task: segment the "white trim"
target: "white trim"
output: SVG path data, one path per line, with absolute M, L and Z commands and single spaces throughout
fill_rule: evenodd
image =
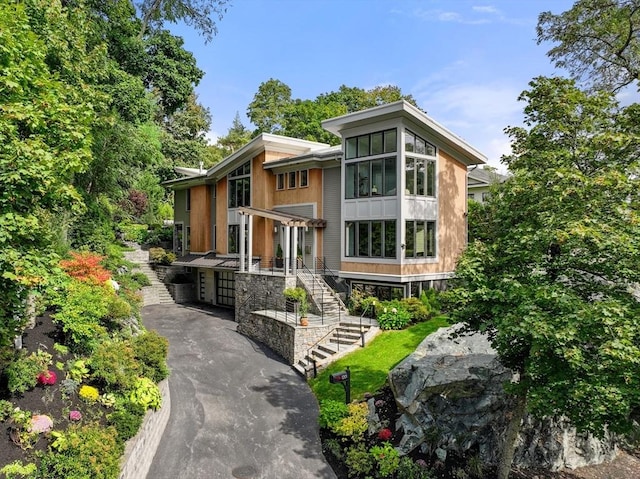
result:
M 454 272 L 431 273 L 407 275 L 391 275 L 372 273 L 352 272 L 340 270 L 338 273 L 339 277 L 354 280 L 399 283 L 404 283 L 418 281 L 438 280 L 443 279 L 449 279 L 454 276 Z

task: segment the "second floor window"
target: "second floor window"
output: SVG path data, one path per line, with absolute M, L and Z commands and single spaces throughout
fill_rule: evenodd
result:
M 397 188 L 396 157 L 380 159 L 348 163 L 345 172 L 345 196 L 347 199 L 364 197 L 381 196 L 396 196 Z
M 228 175 L 229 191 L 229 208 L 235 208 L 245 206 L 250 206 L 251 202 L 251 190 L 250 162 L 247 162 Z

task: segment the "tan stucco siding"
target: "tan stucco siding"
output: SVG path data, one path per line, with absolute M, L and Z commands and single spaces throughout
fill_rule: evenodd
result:
M 439 272 L 447 272 L 454 271 L 458 257 L 467 245 L 467 225 L 466 221 L 467 201 L 466 181 L 467 171 L 465 165 L 457 161 L 445 152 L 440 151 L 440 158 L 438 172 L 438 201 L 439 205 L 438 220 L 438 244 Z
M 399 275 L 401 271 L 401 266 L 398 264 L 382 264 L 373 262 L 369 263 L 353 262 L 343 261 L 341 264 L 341 270 L 343 271 L 365 273 L 388 275 Z
M 276 159 L 283 156 L 274 156 L 268 152 L 262 152 L 252 159 L 252 176 L 251 180 L 252 184 L 251 188 L 252 196 L 250 206 L 263 209 L 270 209 L 272 204 L 273 186 L 273 180 L 274 176 L 271 172 L 264 169 L 263 164 L 267 158 Z M 252 252 L 254 256 L 269 257 L 273 256 L 273 221 L 253 215 L 253 229 Z
M 228 240 L 227 242 L 228 228 L 227 220 L 228 188 L 227 179 L 224 178 L 217 182 L 216 201 L 216 252 L 220 254 L 226 254 L 228 251 Z
M 190 233 L 190 250 L 193 252 L 206 252 L 210 249 L 211 241 L 211 215 L 210 188 L 206 185 L 191 187 Z

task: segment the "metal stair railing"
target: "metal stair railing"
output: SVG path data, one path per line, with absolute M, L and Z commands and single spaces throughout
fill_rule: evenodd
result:
M 285 323 L 290 323 L 297 324 L 298 320 L 298 306 L 297 302 L 289 300 L 283 296 L 279 298 L 272 295 L 267 291 L 262 294 L 260 299 L 256 298 L 257 293 L 250 294 L 238 307 L 239 309 L 243 309 L 249 304 L 251 304 L 251 311 L 263 310 L 265 316 L 277 319 L 280 312 L 284 317 Z M 273 311 L 273 317 L 268 313 Z
M 337 351 L 340 352 L 339 329 L 340 323 L 337 323 L 336 327 L 331 330 L 315 343 L 307 349 L 306 357 L 307 361 L 310 361 L 313 365 L 313 378 L 317 377 L 317 360 L 311 356 L 311 351 L 325 341 L 329 337 L 335 333 L 336 333 L 337 345 Z
M 309 286 L 305 279 L 310 277 L 312 282 L 310 292 L 317 307 L 317 298 L 318 294 L 317 290 L 319 289 L 320 293 L 320 302 L 321 324 L 324 325 L 325 311 L 324 312 L 325 298 L 325 285 L 329 288 L 329 285 L 323 284 L 317 276 L 304 265 L 298 267 L 298 276 L 303 284 L 304 284 L 306 289 L 309 289 Z M 338 322 L 341 322 L 342 308 L 342 302 L 339 300 L 338 315 Z M 304 274 L 304 277 L 300 275 L 301 270 Z M 335 295 L 331 297 L 335 299 Z
M 335 279 L 339 277 L 337 273 L 327 266 L 325 258 L 315 257 L 315 269 L 316 273 L 321 274 L 324 280 L 331 289 L 338 293 L 348 293 L 348 289 L 345 285 L 341 283 Z

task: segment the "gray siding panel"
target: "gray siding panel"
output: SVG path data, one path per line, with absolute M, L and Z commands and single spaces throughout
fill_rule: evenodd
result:
M 323 235 L 323 247 L 324 255 L 327 266 L 336 272 L 340 270 L 341 242 L 340 244 L 341 222 L 341 169 L 337 167 L 323 170 L 323 218 L 327 223 Z
M 190 225 L 190 212 L 186 210 L 186 203 L 187 189 L 183 190 L 178 190 L 174 191 L 174 222 L 180 222 L 184 223 L 185 228 Z

